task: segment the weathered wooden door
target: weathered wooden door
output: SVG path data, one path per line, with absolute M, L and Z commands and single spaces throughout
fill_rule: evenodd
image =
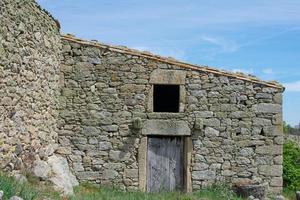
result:
M 150 192 L 171 191 L 183 189 L 183 175 L 184 167 L 183 152 L 184 154 L 183 139 L 180 137 L 149 137 L 148 140 L 147 166 L 147 191 Z

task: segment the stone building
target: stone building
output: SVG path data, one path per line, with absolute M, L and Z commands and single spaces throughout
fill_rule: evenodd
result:
M 89 181 L 104 185 L 113 185 L 126 189 L 139 189 L 143 191 L 155 191 L 180 189 L 186 191 L 194 191 L 213 184 L 226 183 L 231 185 L 241 181 L 266 184 L 270 193 L 282 193 L 282 146 L 284 138 L 282 132 L 282 94 L 284 89 L 279 83 L 262 81 L 252 76 L 227 72 L 203 66 L 198 66 L 122 47 L 106 45 L 98 42 L 81 40 L 69 35 L 60 35 L 57 25 L 54 20 L 33 1 L 0 0 L 1 25 L 0 42 L 1 61 L 0 66 L 0 109 L 1 113 L 0 130 L 0 162 L 3 167 L 12 170 L 20 170 L 25 167 L 30 168 L 39 163 L 47 169 L 47 165 L 53 164 L 53 156 L 67 158 L 69 167 L 79 181 Z

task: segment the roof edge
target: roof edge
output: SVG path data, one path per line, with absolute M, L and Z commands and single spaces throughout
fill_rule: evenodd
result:
M 97 41 L 89 41 L 80 39 L 75 37 L 75 36 L 68 34 L 62 34 L 61 37 L 64 41 L 65 40 L 77 43 L 84 45 L 92 46 L 100 48 L 105 48 L 111 51 L 132 55 L 138 56 L 158 61 L 165 63 L 170 64 L 189 69 L 206 72 L 238 79 L 241 80 L 250 82 L 264 85 L 270 87 L 283 90 L 282 91 L 282 93 L 285 89 L 284 86 L 279 83 L 275 81 L 264 81 L 252 76 L 248 76 L 244 74 L 240 73 L 235 73 L 222 70 L 214 69 L 210 67 L 191 64 L 175 60 L 174 58 L 158 56 L 146 51 L 140 51 L 122 46 L 115 46 L 101 43 Z

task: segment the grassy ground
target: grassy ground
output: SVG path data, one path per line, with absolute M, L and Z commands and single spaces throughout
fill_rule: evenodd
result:
M 219 186 L 197 192 L 191 194 L 175 193 L 165 193 L 153 194 L 138 192 L 124 192 L 117 189 L 107 188 L 101 188 L 88 184 L 84 184 L 77 188 L 76 189 L 76 194 L 74 200 L 86 199 L 89 200 L 95 199 L 108 200 L 141 200 L 139 199 L 146 200 L 197 200 L 227 200 L 225 199 L 232 200 L 243 200 L 237 197 L 232 191 L 223 186 Z
M 74 197 L 62 197 L 56 192 L 47 184 L 43 185 L 37 183 L 39 182 L 33 178 L 29 177 L 27 183 L 21 184 L 16 181 L 12 178 L 0 173 L 0 190 L 4 190 L 4 200 L 7 200 L 11 197 L 16 195 L 21 197 L 25 200 L 42 200 L 46 199 L 61 200 L 142 200 L 200 200 L 243 200 L 237 197 L 232 191 L 227 188 L 223 186 L 218 186 L 190 194 L 176 193 L 177 192 L 169 193 L 165 193 L 153 194 L 138 192 L 125 192 L 117 189 L 100 187 L 90 184 L 86 183 L 81 185 L 75 189 L 75 193 Z

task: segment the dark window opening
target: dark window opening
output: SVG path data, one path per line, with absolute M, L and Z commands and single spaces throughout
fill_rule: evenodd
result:
M 260 134 L 260 135 L 265 136 L 265 132 L 263 128 L 262 127 Z
M 172 112 L 174 113 L 179 112 L 179 85 L 154 85 L 153 100 L 154 112 Z

